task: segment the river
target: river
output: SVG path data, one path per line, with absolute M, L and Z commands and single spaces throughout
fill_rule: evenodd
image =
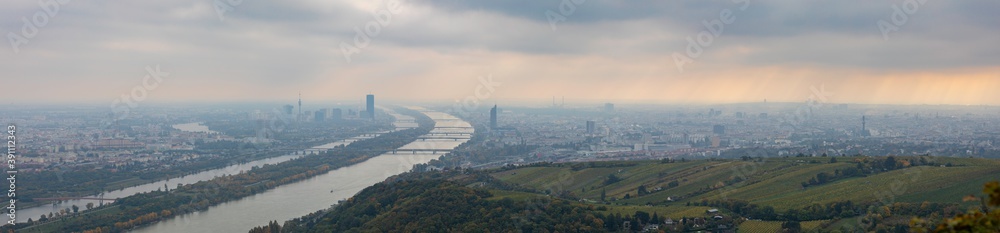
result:
M 355 141 L 369 139 L 384 132 L 370 133 L 322 145 L 305 150 L 286 155 L 257 160 L 245 163 L 232 165 L 220 168 L 208 170 L 180 177 L 143 184 L 122 189 L 104 192 L 103 196 L 99 195 L 87 196 L 89 198 L 98 198 L 113 199 L 127 197 L 135 194 L 153 191 L 167 187 L 171 189 L 176 188 L 178 184 L 189 184 L 211 179 L 219 176 L 234 175 L 257 166 L 262 166 L 268 164 L 275 164 L 301 157 L 308 153 L 312 153 L 348 144 Z M 93 203 L 95 207 L 104 204 L 108 204 L 114 201 L 81 200 L 77 199 L 17 210 L 18 222 L 26 222 L 28 218 L 37 219 L 43 214 L 55 213 L 75 205 L 83 211 L 88 203 Z M 215 133 L 199 123 L 176 124 L 173 127 L 183 131 L 194 132 Z M 401 126 L 397 125 L 397 130 L 408 128 L 408 125 Z
M 410 152 L 394 154 L 384 154 L 354 165 L 336 169 L 324 174 L 298 182 L 281 186 L 252 196 L 210 207 L 205 211 L 190 213 L 161 221 L 152 225 L 137 229 L 133 232 L 153 233 L 162 232 L 246 232 L 255 226 L 266 225 L 269 221 L 276 220 L 280 223 L 293 218 L 300 217 L 319 210 L 327 208 L 341 200 L 351 197 L 361 190 L 394 175 L 409 171 L 413 165 L 427 162 L 442 156 L 443 152 L 436 153 L 421 151 L 414 154 Z M 470 124 L 447 114 L 419 109 L 436 122 L 436 127 L 430 134 L 449 132 L 470 134 L 474 131 Z M 424 149 L 452 149 L 469 139 L 428 139 L 416 141 L 399 148 Z M 397 127 L 412 127 L 408 125 L 397 123 Z M 401 121 L 398 115 L 396 121 Z

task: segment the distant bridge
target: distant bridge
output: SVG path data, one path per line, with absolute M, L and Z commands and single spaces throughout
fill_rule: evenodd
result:
M 283 149 L 273 150 L 282 153 L 289 153 L 297 155 L 300 154 L 306 155 L 309 154 L 315 154 L 327 152 L 327 151 L 337 149 L 335 148 L 310 148 L 306 149 Z
M 432 152 L 432 154 L 436 154 L 439 152 L 449 152 L 452 150 L 450 149 L 396 149 L 392 151 L 392 154 L 396 154 L 399 152 L 412 152 L 412 154 L 416 154 L 418 152 Z
M 93 200 L 110 201 L 114 201 L 118 199 L 116 198 L 107 198 L 87 197 L 57 197 L 53 198 L 33 198 L 34 201 L 54 201 L 59 200 L 57 201 L 76 200 Z
M 426 136 L 453 136 L 466 135 L 470 135 L 470 136 L 474 133 L 464 132 L 432 132 L 425 135 Z
M 448 140 L 450 139 L 456 141 L 464 139 L 469 140 L 467 139 L 471 139 L 471 137 L 453 136 L 437 136 L 433 137 L 419 137 L 417 138 L 421 140 L 419 141 L 425 141 L 429 139 Z

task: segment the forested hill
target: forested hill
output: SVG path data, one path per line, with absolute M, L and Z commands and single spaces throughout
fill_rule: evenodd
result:
M 421 179 L 378 184 L 365 189 L 350 200 L 343 203 L 334 210 L 317 218 L 315 222 L 309 220 L 293 221 L 287 222 L 281 232 L 481 232 L 487 229 L 505 231 L 516 231 L 520 229 L 526 232 L 565 232 L 573 230 L 598 231 L 603 230 L 603 222 L 592 214 L 593 207 L 559 199 L 543 198 L 534 198 L 515 201 L 510 198 L 499 199 L 484 189 L 475 189 L 442 179 Z
M 914 230 L 910 220 L 919 219 L 924 225 L 933 226 L 950 217 L 976 210 L 996 212 L 996 208 L 981 204 L 972 195 L 981 195 L 984 183 L 1000 179 L 1000 161 L 979 159 L 918 156 L 872 157 L 864 156 L 839 157 L 745 158 L 741 160 L 643 161 L 542 164 L 486 170 L 451 170 L 403 174 L 363 190 L 341 205 L 286 222 L 282 227 L 276 223 L 256 228 L 250 232 L 582 232 L 694 232 L 701 231 L 724 232 L 879 232 L 906 232 Z

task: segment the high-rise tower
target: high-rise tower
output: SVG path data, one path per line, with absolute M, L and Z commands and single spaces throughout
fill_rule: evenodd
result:
M 866 116 L 863 115 L 862 118 L 862 128 L 860 134 L 860 136 L 866 137 L 871 136 L 871 132 L 868 131 L 866 127 Z
M 495 104 L 492 109 L 491 107 L 490 114 L 490 128 L 492 129 L 496 129 L 497 127 L 497 107 Z
M 375 98 L 373 94 L 368 94 L 366 97 L 366 117 L 370 119 L 374 119 L 375 113 L 374 104 Z

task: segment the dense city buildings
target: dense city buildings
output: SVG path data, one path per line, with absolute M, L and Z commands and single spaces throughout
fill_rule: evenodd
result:
M 840 155 L 936 155 L 978 157 L 1000 157 L 1000 149 L 995 145 L 1000 135 L 991 132 L 1000 131 L 1000 109 L 986 106 L 927 106 L 830 104 L 816 108 L 806 103 L 779 103 L 771 102 L 702 106 L 636 105 L 620 106 L 613 112 L 581 106 L 563 106 L 559 108 L 505 108 L 504 117 L 498 120 L 507 130 L 491 134 L 491 141 L 509 145 L 524 144 L 541 146 L 529 156 L 513 158 L 507 161 L 582 161 L 597 160 L 675 158 L 729 158 L 749 155 L 765 157 Z M 482 120 L 492 128 L 494 111 L 490 108 L 489 117 Z M 860 115 L 869 115 L 862 121 L 858 121 Z M 475 120 L 476 114 L 467 116 Z

